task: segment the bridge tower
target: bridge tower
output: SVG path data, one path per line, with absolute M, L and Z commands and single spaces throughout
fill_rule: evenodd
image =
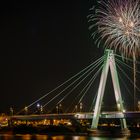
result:
M 91 130 L 91 131 L 94 130 L 94 131 L 97 130 L 99 119 L 99 118 L 101 107 L 102 102 L 104 94 L 105 88 L 106 83 L 109 70 L 110 67 L 110 70 L 113 84 L 114 92 L 117 106 L 119 107 L 119 111 L 124 112 L 124 108 L 122 99 L 120 87 L 119 83 L 118 76 L 116 68 L 115 58 L 114 55 L 113 50 L 111 50 L 107 49 L 106 51 L 105 49 L 105 54 L 104 54 L 105 56 L 102 72 L 99 85 L 98 92 L 95 105 L 94 113 L 92 121 Z M 122 130 L 127 130 L 127 126 L 125 118 L 124 118 L 120 120 L 121 122 L 121 126 Z

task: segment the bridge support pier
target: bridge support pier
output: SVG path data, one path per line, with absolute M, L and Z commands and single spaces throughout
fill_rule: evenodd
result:
M 101 110 L 101 106 L 104 94 L 106 82 L 107 80 L 107 76 L 109 71 L 109 67 L 110 69 L 113 85 L 114 91 L 116 102 L 118 109 L 120 112 L 124 112 L 125 110 L 123 104 L 123 102 L 121 94 L 120 87 L 119 83 L 118 76 L 116 68 L 115 58 L 114 55 L 113 50 L 111 50 L 107 49 L 105 52 L 105 58 L 103 67 L 101 76 L 99 85 L 97 97 L 95 105 L 94 113 L 91 127 L 90 132 L 97 133 L 101 133 L 101 132 L 97 130 L 99 119 L 100 112 Z M 126 121 L 124 117 L 123 119 L 119 120 L 121 121 L 121 129 L 124 130 L 128 130 L 127 127 Z

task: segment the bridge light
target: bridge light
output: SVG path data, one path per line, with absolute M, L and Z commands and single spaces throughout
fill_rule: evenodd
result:
M 117 103 L 117 107 L 120 112 L 120 103 Z
M 37 108 L 41 107 L 40 106 L 39 102 L 38 104 L 37 102 Z
M 26 106 L 25 105 L 24 109 L 26 116 L 28 112 L 28 107 Z
M 43 106 L 41 104 L 40 111 L 42 115 L 43 112 Z
M 127 112 L 125 111 L 127 110 L 123 110 L 123 113 Z
M 57 104 L 56 109 L 57 115 L 59 112 L 59 108 Z
M 83 108 L 83 104 L 81 102 L 80 104 L 80 112 L 81 112 Z
M 41 112 L 41 106 L 38 102 L 36 106 L 37 108 L 37 114 L 40 114 Z

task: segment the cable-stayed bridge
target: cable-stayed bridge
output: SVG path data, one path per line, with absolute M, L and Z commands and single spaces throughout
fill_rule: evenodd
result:
M 75 75 L 70 78 L 66 81 L 55 88 L 51 91 L 46 93 L 41 97 L 35 101 L 25 107 L 14 115 L 13 116 L 13 111 L 11 108 L 11 115 L 10 119 L 25 119 L 56 118 L 61 119 L 65 118 L 70 119 L 72 118 L 77 119 L 92 119 L 91 129 L 97 129 L 98 125 L 99 118 L 117 118 L 121 120 L 121 124 L 123 129 L 127 129 L 126 118 L 136 118 L 140 116 L 140 113 L 131 108 L 136 108 L 136 101 L 138 101 L 137 96 L 133 94 L 133 86 L 135 89 L 135 91 L 140 92 L 140 90 L 135 83 L 131 80 L 133 76 L 132 72 L 134 69 L 129 65 L 125 62 L 133 63 L 131 59 L 121 60 L 123 59 L 119 55 L 115 55 L 112 50 L 106 50 L 105 55 L 101 57 L 95 61 Z M 106 108 L 107 112 L 103 111 L 105 110 L 104 95 L 106 98 L 107 105 L 111 106 Z M 47 115 L 42 113 L 46 111 L 44 110 L 49 110 Z M 139 72 L 136 70 L 137 74 Z M 107 89 L 107 93 L 105 93 Z M 110 76 L 109 74 L 110 71 Z
M 96 99 L 97 95 L 98 87 L 101 73 L 105 59 L 105 56 L 102 56 L 102 57 L 95 61 L 87 67 L 69 79 L 52 90 L 52 91 L 45 93 L 45 91 L 43 92 L 43 96 L 38 99 L 30 104 L 25 106 L 18 112 L 15 114 L 21 114 L 27 112 L 31 110 L 32 114 L 36 112 L 34 110 L 38 109 L 42 110 L 41 109 L 50 111 L 54 109 L 61 108 L 63 108 L 63 112 L 68 113 L 79 111 L 81 110 L 85 112 L 92 112 L 94 109 Z M 125 62 L 129 61 L 130 60 L 123 61 L 119 58 L 120 56 L 115 55 L 116 64 L 120 83 L 120 87 L 122 92 L 122 96 L 125 107 L 126 105 L 126 110 L 133 110 L 133 101 L 134 103 L 133 95 L 133 91 L 132 89 L 134 84 L 132 79 L 133 75 L 133 68 Z M 111 98 L 107 96 L 113 95 L 114 97 L 112 81 L 108 79 L 111 77 L 108 78 L 107 89 L 106 87 L 108 93 L 106 94 L 105 92 L 106 99 L 107 99 Z M 103 100 L 103 104 L 102 105 L 104 109 L 108 106 L 106 105 Z M 115 105 L 112 106 L 112 110 L 117 109 L 116 103 Z M 139 93 L 140 90 L 136 85 L 137 92 L 138 91 Z M 130 104 L 126 104 L 128 100 Z M 139 73 L 138 70 L 137 73 Z

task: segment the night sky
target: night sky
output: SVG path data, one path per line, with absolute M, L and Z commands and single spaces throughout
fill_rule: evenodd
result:
M 0 25 L 0 44 L 1 48 L 0 59 L 1 64 L 0 73 L 1 88 L 0 89 L 0 112 L 7 111 L 11 106 L 18 109 L 30 103 L 38 98 L 42 96 L 42 90 L 46 90 L 48 91 L 52 89 L 72 76 L 78 72 L 90 63 L 95 54 L 89 32 L 88 28 L 87 17 L 90 8 L 93 2 L 85 0 L 69 1 L 59 0 L 61 1 L 43 1 L 30 3 L 16 1 L 12 1 L 7 4 L 7 2 L 1 4 L 0 13 L 1 20 Z
M 1 20 L 0 21 L 0 47 L 1 45 L 0 62 L 1 65 L 0 70 L 0 79 L 1 83 L 0 94 L 0 112 L 8 112 L 9 108 L 12 107 L 18 110 L 25 106 L 29 104 L 33 101 L 44 95 L 42 91 L 46 90 L 48 92 L 87 66 L 102 54 L 103 50 L 102 48 L 98 48 L 94 45 L 93 41 L 90 37 L 90 32 L 88 29 L 87 15 L 89 14 L 89 9 L 93 4 L 93 0 L 77 0 L 73 1 L 59 0 L 49 1 L 45 1 L 35 2 L 31 3 L 18 1 L 12 1 L 7 4 L 7 2 L 1 4 L 0 13 Z

